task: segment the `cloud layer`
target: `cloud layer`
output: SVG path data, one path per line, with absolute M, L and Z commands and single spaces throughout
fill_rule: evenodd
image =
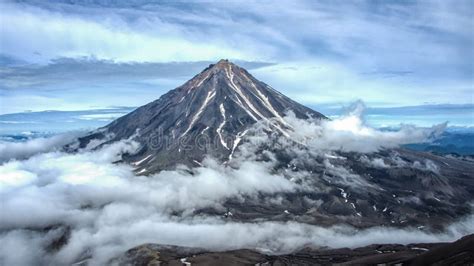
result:
M 337 4 L 309 1 L 282 1 L 270 4 L 266 1 L 249 1 L 245 10 L 239 9 L 240 1 L 230 1 L 223 3 L 216 1 L 193 1 L 188 4 L 167 2 L 152 3 L 138 1 L 131 3 L 97 3 L 85 1 L 75 1 L 73 6 L 69 3 L 53 4 L 36 1 L 23 1 L 19 3 L 3 3 L 4 19 L 13 27 L 2 28 L 3 44 L 5 53 L 30 60 L 36 52 L 38 58 L 49 58 L 94 55 L 101 59 L 112 59 L 122 61 L 182 61 L 215 60 L 222 58 L 251 60 L 312 57 L 330 58 L 337 57 L 344 58 L 350 62 L 378 68 L 382 65 L 396 73 L 413 69 L 399 69 L 403 65 L 415 68 L 419 64 L 436 65 L 442 63 L 454 63 L 459 66 L 469 66 L 463 58 L 466 54 L 473 56 L 470 50 L 473 40 L 470 29 L 463 26 L 472 22 L 469 11 L 473 7 L 470 1 L 459 1 L 454 5 L 444 1 L 415 1 L 408 3 L 373 3 L 369 1 L 356 4 L 343 1 Z M 34 46 L 29 43 L 30 38 L 37 40 Z M 401 62 L 401 54 L 410 55 L 402 57 L 405 62 Z M 418 49 L 422 42 L 424 50 Z M 38 29 L 35 25 L 45 25 Z
M 0 141 L 0 163 L 8 160 L 13 158 L 17 159 L 21 159 L 30 157 L 36 154 L 52 151 L 56 149 L 61 149 L 65 145 L 70 143 L 78 137 L 82 133 L 69 133 L 65 134 L 62 134 L 47 138 L 43 137 L 33 139 L 26 142 L 22 142 Z

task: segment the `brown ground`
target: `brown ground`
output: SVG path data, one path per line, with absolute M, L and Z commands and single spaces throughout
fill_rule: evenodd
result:
M 237 250 L 222 252 L 211 252 L 198 249 L 150 244 L 141 245 L 126 252 L 121 258 L 117 259 L 118 265 L 132 265 L 136 266 L 155 265 L 244 265 L 328 265 L 375 265 L 379 264 L 392 265 L 474 265 L 474 234 L 464 237 L 452 243 L 413 244 L 407 245 L 390 244 L 380 245 L 372 245 L 360 248 L 352 249 L 345 248 L 341 249 L 313 249 L 307 248 L 291 254 L 283 255 L 267 255 L 251 250 Z

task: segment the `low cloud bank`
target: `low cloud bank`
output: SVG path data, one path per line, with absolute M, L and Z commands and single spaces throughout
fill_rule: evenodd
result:
M 440 136 L 448 124 L 444 123 L 427 128 L 422 128 L 411 125 L 401 125 L 400 129 L 393 131 L 386 131 L 373 128 L 367 125 L 364 118 L 365 105 L 359 101 L 354 104 L 349 112 L 337 119 L 325 121 L 307 120 L 298 119 L 291 113 L 284 119 L 296 130 L 291 134 L 294 138 L 305 144 L 314 150 L 332 150 L 367 153 L 377 151 L 384 148 L 393 148 L 404 144 L 428 142 Z
M 259 192 L 270 193 L 295 190 L 296 185 L 284 178 L 270 173 L 270 164 L 253 162 L 244 162 L 236 169 L 225 167 L 210 159 L 204 162 L 203 167 L 195 168 L 193 176 L 185 169 L 174 171 L 165 171 L 150 177 L 135 176 L 131 166 L 122 164 L 112 164 L 124 153 L 131 153 L 137 150 L 139 144 L 131 140 L 106 145 L 101 150 L 69 154 L 54 152 L 40 154 L 23 161 L 10 161 L 0 166 L 0 191 L 2 198 L 2 217 L 0 225 L 2 243 L 9 243 L 0 249 L 0 257 L 9 265 L 26 265 L 33 261 L 41 261 L 54 264 L 72 263 L 83 256 L 88 256 L 84 252 L 91 247 L 95 263 L 99 264 L 134 244 L 138 244 L 149 239 L 162 244 L 173 238 L 182 240 L 174 244 L 199 246 L 199 242 L 192 244 L 193 239 L 206 231 L 199 231 L 199 227 L 215 230 L 222 226 L 224 222 L 217 219 L 212 219 L 218 228 L 212 229 L 212 225 L 198 219 L 195 226 L 191 214 L 194 209 L 211 206 L 216 207 L 226 198 L 257 195 Z M 72 231 L 67 245 L 53 256 L 44 252 L 54 239 L 66 229 Z M 16 248 L 23 245 L 30 247 L 20 257 L 18 252 L 11 253 L 9 248 Z M 50 226 L 58 226 L 57 230 L 43 231 Z M 175 211 L 182 212 L 179 216 L 172 216 Z M 168 234 L 164 239 L 160 236 L 164 231 Z M 181 232 L 180 227 L 189 228 Z M 213 246 L 219 245 L 214 241 Z
M 266 162 L 246 159 L 245 152 L 250 152 L 249 145 L 243 146 L 241 157 L 237 157 L 231 167 L 222 165 L 210 158 L 206 159 L 200 167 L 192 169 L 181 167 L 174 171 L 164 171 L 148 177 L 136 176 L 132 166 L 115 162 L 125 153 L 133 153 L 139 149 L 139 144 L 133 140 L 125 140 L 103 146 L 97 150 L 68 154 L 54 149 L 69 140 L 64 137 L 36 140 L 16 145 L 9 144 L 1 147 L 10 154 L 0 166 L 0 195 L 2 199 L 2 207 L 0 223 L 0 263 L 7 265 L 28 265 L 37 264 L 64 265 L 88 259 L 91 265 L 102 265 L 131 247 L 145 243 L 168 244 L 222 250 L 242 248 L 252 248 L 271 253 L 286 253 L 305 246 L 353 247 L 376 243 L 399 243 L 449 241 L 474 231 L 473 215 L 453 224 L 442 234 L 433 234 L 413 229 L 400 229 L 381 227 L 359 230 L 345 226 L 335 226 L 328 228 L 294 222 L 276 222 L 266 221 L 250 223 L 235 222 L 219 216 L 194 215 L 194 210 L 210 207 L 227 212 L 221 205 L 228 198 L 256 197 L 261 193 L 293 192 L 307 188 L 288 177 L 272 171 L 275 162 L 271 160 Z M 306 147 L 312 152 L 323 152 L 335 150 L 369 152 L 424 138 L 428 138 L 438 131 L 437 127 L 428 130 L 411 128 L 394 132 L 384 132 L 369 128 L 363 124 L 359 114 L 353 113 L 346 117 L 321 124 L 300 121 L 290 116 L 287 120 L 297 131 L 292 137 L 309 140 Z M 378 167 L 389 167 L 381 161 L 373 161 Z M 67 241 L 60 242 L 61 236 L 67 236 Z M 12 160 L 29 157 L 24 160 Z
M 0 163 L 7 161 L 11 159 L 22 159 L 27 158 L 36 154 L 47 152 L 59 149 L 65 145 L 70 143 L 74 141 L 81 133 L 75 132 L 77 133 L 67 133 L 49 137 L 34 138 L 25 142 L 14 142 L 0 141 Z

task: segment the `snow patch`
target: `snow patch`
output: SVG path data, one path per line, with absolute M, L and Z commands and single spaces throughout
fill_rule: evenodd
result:
M 235 140 L 234 141 L 231 153 L 229 156 L 229 160 L 231 160 L 234 153 L 238 145 L 241 141 L 243 137 L 248 131 L 249 130 L 244 130 L 246 131 L 240 132 L 238 133 Z
M 221 133 L 222 129 L 226 122 L 226 118 L 224 105 L 222 102 L 219 107 L 221 115 L 222 115 L 223 120 L 222 122 L 216 130 L 217 133 L 220 139 L 221 144 L 228 150 L 230 150 L 226 143 L 225 142 L 223 138 Z
M 248 80 L 250 84 L 258 94 L 260 96 L 256 98 L 259 98 L 261 102 L 267 109 L 271 113 L 280 120 L 280 122 L 286 126 L 291 127 L 290 125 L 286 123 L 286 122 L 275 109 L 271 104 L 267 96 L 266 96 L 257 88 L 252 80 L 245 74 L 243 76 Z
M 181 136 L 182 137 L 188 133 L 194 125 L 197 120 L 205 109 L 211 100 L 215 97 L 216 93 L 215 89 L 213 90 L 208 92 L 207 96 L 202 105 L 192 119 L 190 124 L 187 129 Z
M 138 161 L 132 163 L 132 165 L 137 166 L 138 166 L 148 159 L 153 155 L 151 154 L 142 159 Z
M 189 262 L 187 262 L 187 258 L 185 257 L 186 258 L 182 258 L 180 259 L 181 263 L 187 266 L 190 266 L 192 264 Z

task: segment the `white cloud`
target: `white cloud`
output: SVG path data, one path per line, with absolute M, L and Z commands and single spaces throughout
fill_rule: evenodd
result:
M 0 141 L 0 163 L 12 159 L 20 159 L 29 157 L 36 154 L 50 151 L 62 148 L 66 144 L 70 143 L 82 133 L 66 133 L 47 138 L 37 138 L 30 140 L 26 142 L 14 142 Z
M 166 1 L 155 4 L 136 4 L 110 3 L 99 5 L 87 3 L 51 5 L 47 3 L 26 1 L 22 3 L 2 3 L 2 22 L 10 27 L 1 27 L 2 53 L 32 62 L 44 63 L 56 58 L 88 56 L 120 62 L 177 62 L 204 60 L 216 61 L 221 58 L 274 62 L 281 65 L 255 72 L 257 76 L 296 100 L 309 104 L 328 102 L 346 102 L 361 98 L 367 102 L 394 105 L 421 104 L 426 102 L 447 103 L 472 103 L 472 59 L 471 49 L 474 40 L 468 26 L 472 18 L 466 10 L 473 9 L 470 1 L 457 1 L 456 5 L 438 2 L 416 1 L 408 3 L 329 3 L 310 1 L 279 1 L 270 5 L 265 2 L 249 1 L 244 11 L 239 6 L 239 1 L 212 1 L 170 4 Z M 81 85 L 69 83 L 65 91 L 58 83 L 41 89 L 41 93 L 29 92 L 28 98 L 23 95 L 10 96 L 5 110 L 18 110 L 18 106 L 25 106 L 30 97 L 34 97 L 35 111 L 50 105 L 70 110 L 84 107 L 88 104 L 79 96 L 97 88 L 97 82 L 85 79 Z M 132 104 L 142 104 L 154 97 L 180 83 L 181 80 L 155 85 L 161 89 L 158 94 L 149 86 L 144 86 Z M 135 83 L 123 88 L 125 82 L 109 81 L 102 85 L 105 91 L 136 93 Z M 29 88 L 33 80 L 26 78 L 4 83 L 8 86 Z M 111 96 L 107 105 L 120 104 L 128 100 L 118 94 Z M 66 92 L 45 97 L 52 87 Z M 134 77 L 128 77 L 128 81 L 135 81 Z M 102 104 L 98 100 L 94 105 Z
M 386 164 L 383 158 L 377 158 L 369 159 L 367 156 L 363 155 L 360 159 L 361 162 L 373 167 L 378 168 L 389 168 L 390 166 Z
M 443 64 L 454 64 L 456 69 L 465 66 L 464 57 L 473 41 L 470 30 L 463 26 L 470 23 L 470 15 L 467 11 L 473 5 L 468 1 L 452 5 L 436 2 L 416 1 L 412 3 L 340 3 L 336 4 L 310 1 L 280 1 L 270 5 L 260 1 L 248 1 L 245 10 L 239 9 L 239 1 L 222 2 L 218 1 L 199 2 L 191 3 L 128 4 L 114 3 L 99 5 L 85 3 L 54 5 L 43 3 L 2 4 L 5 14 L 3 18 L 17 31 L 2 28 L 4 39 L 4 50 L 17 55 L 30 57 L 35 51 L 28 43 L 19 41 L 35 39 L 36 50 L 45 58 L 64 56 L 90 55 L 122 61 L 190 61 L 206 59 L 233 58 L 256 60 L 260 57 L 277 60 L 329 59 L 356 66 L 365 71 L 392 70 L 418 70 L 432 73 L 419 67 L 438 68 Z M 452 71 L 445 68 L 445 74 Z M 447 41 L 454 38 L 454 42 Z
M 359 101 L 353 107 L 352 111 L 338 118 L 331 120 L 305 120 L 297 119 L 293 113 L 289 112 L 285 119 L 290 126 L 296 130 L 288 132 L 292 139 L 306 146 L 311 150 L 320 151 L 340 151 L 366 153 L 374 152 L 386 148 L 393 148 L 405 144 L 427 142 L 434 139 L 440 135 L 446 127 L 447 123 L 436 125 L 429 128 L 423 128 L 412 125 L 401 125 L 400 129 L 388 131 L 372 128 L 365 123 L 363 115 L 365 105 Z M 254 141 L 263 142 L 258 131 L 263 128 L 257 128 L 257 137 Z M 286 148 L 292 148 L 292 142 L 284 142 Z
M 119 117 L 126 115 L 128 113 L 107 113 L 105 114 L 91 114 L 78 116 L 78 119 L 87 120 L 92 120 L 107 121 L 111 121 Z
M 288 62 L 256 69 L 251 71 L 253 75 L 293 99 L 301 103 L 316 106 L 323 103 L 332 103 L 341 106 L 357 100 L 362 99 L 373 107 L 384 106 L 417 105 L 427 103 L 457 103 L 461 104 L 472 103 L 472 97 L 466 93 L 474 89 L 472 85 L 461 79 L 437 80 L 437 77 L 419 79 L 416 73 L 406 74 L 377 73 L 371 74 L 363 73 L 363 68 L 357 69 L 342 62 L 312 58 L 314 59 Z
M 245 52 L 233 49 L 224 44 L 217 41 L 210 42 L 203 39 L 199 42 L 194 41 L 184 30 L 175 25 L 163 22 L 159 18 L 149 21 L 154 30 L 152 34 L 144 30 L 133 29 L 123 20 L 111 14 L 106 14 L 106 19 L 95 18 L 100 21 L 80 16 L 67 16 L 60 13 L 26 5 L 21 6 L 3 3 L 1 7 L 4 11 L 2 15 L 2 23 L 10 25 L 6 27 L 1 27 L 2 45 L 2 53 L 29 61 L 44 62 L 59 57 L 70 57 L 93 56 L 99 59 L 110 59 L 120 62 L 160 62 L 183 61 L 216 60 L 222 58 L 247 59 Z M 250 58 L 255 59 L 255 55 Z
M 25 231 L 8 231 L 15 229 L 27 228 L 31 229 L 42 228 L 57 224 L 72 226 L 73 232 L 69 243 L 53 260 L 57 263 L 71 263 L 76 259 L 89 247 L 93 247 L 98 259 L 110 248 L 122 250 L 131 244 L 146 240 L 146 225 L 150 223 L 163 226 L 180 226 L 178 221 L 169 221 L 168 215 L 174 211 L 192 212 L 195 208 L 218 206 L 225 198 L 249 195 L 255 195 L 260 192 L 269 193 L 294 190 L 296 185 L 284 178 L 270 173 L 269 165 L 252 162 L 243 162 L 238 169 L 226 168 L 211 160 L 204 162 L 205 167 L 196 168 L 193 175 L 183 171 L 165 171 L 151 177 L 142 177 L 134 176 L 132 167 L 127 165 L 113 164 L 122 153 L 136 151 L 137 147 L 133 140 L 109 145 L 99 151 L 68 154 L 58 152 L 41 154 L 24 161 L 11 161 L 0 166 L 0 192 L 2 196 L 2 214 L 6 215 L 1 219 L 0 228 L 9 232 L 1 234 L 2 242 L 14 245 L 30 238 L 35 239 L 28 245 L 36 250 L 43 250 L 48 235 Z M 44 261 L 47 256 L 32 253 L 26 258 L 21 256 L 17 257 L 2 253 L 0 257 L 20 264 L 35 260 Z M 137 233 L 134 240 L 128 242 L 124 239 L 133 232 Z M 121 235 L 126 227 L 129 233 Z M 38 248 L 33 245 L 44 245 Z M 111 240 L 111 245 L 105 244 Z M 116 243 L 113 239 L 121 240 Z M 122 230 L 115 230 L 123 226 Z

